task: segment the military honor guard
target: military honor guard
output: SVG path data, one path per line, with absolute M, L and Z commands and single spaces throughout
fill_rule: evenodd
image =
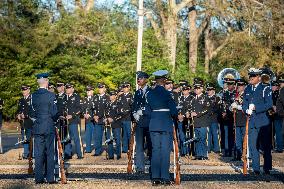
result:
M 283 74 L 279 76 L 277 82 L 278 80 L 279 86 L 279 95 L 276 102 L 276 112 L 281 119 L 282 121 L 281 129 L 279 127 L 277 132 L 282 133 L 282 141 L 283 141 L 284 139 L 284 74 Z M 278 144 L 280 144 L 277 147 L 279 146 L 279 149 L 274 150 L 279 153 L 282 153 L 284 148 L 283 143 L 283 142 L 281 147 L 281 143 L 279 140 Z M 280 130 L 282 129 L 282 131 Z
M 130 92 L 130 88 L 131 86 L 129 82 L 123 82 L 122 85 L 123 94 L 120 95 L 118 100 L 119 100 L 122 105 L 122 114 L 123 112 L 122 119 L 122 129 L 123 133 L 122 138 L 122 151 L 123 153 L 127 153 L 128 151 L 130 141 L 131 133 L 131 112 L 133 100 L 133 96 Z
M 55 183 L 54 169 L 55 167 L 54 155 L 55 149 L 54 150 L 55 127 L 55 122 L 57 121 L 58 115 L 56 103 L 56 98 L 54 93 L 48 91 L 48 74 L 45 73 L 37 75 L 37 81 L 40 88 L 32 94 L 30 101 L 31 102 L 29 110 L 30 119 L 34 122 L 33 130 L 34 140 L 35 162 L 35 166 L 34 170 L 36 183 L 44 183 L 44 170 L 46 166 L 46 172 L 45 174 L 46 182 L 51 183 Z
M 29 147 L 29 143 L 31 139 L 32 135 L 33 122 L 32 121 L 30 118 L 29 113 L 31 98 L 30 91 L 30 87 L 27 85 L 22 85 L 22 88 L 21 86 L 23 97 L 19 100 L 17 114 L 17 119 L 20 121 L 21 125 L 21 129 L 22 141 L 24 149 L 23 156 L 22 154 L 23 159 L 27 159 L 29 155 L 30 150 Z
M 220 129 L 219 128 L 218 117 L 220 114 L 222 110 L 221 105 L 222 107 L 222 102 L 219 96 L 216 95 L 216 90 L 215 86 L 211 83 L 207 83 L 206 86 L 207 96 L 209 100 L 210 104 L 209 114 L 210 124 L 208 136 L 208 152 L 210 153 L 212 149 L 214 153 L 220 153 L 220 143 L 219 138 L 220 132 L 219 134 Z
M 146 106 L 143 115 L 149 115 L 150 117 L 149 129 L 151 138 L 152 146 L 151 173 L 152 171 L 152 185 L 155 186 L 162 184 L 167 185 L 171 185 L 169 172 L 170 164 L 170 159 L 171 145 L 173 137 L 173 118 L 176 119 L 178 114 L 175 103 L 169 92 L 164 88 L 168 71 L 164 70 L 160 70 L 153 73 L 155 77 L 156 82 L 156 86 L 146 94 Z
M 94 87 L 90 85 L 89 84 L 86 88 L 86 90 L 87 96 L 83 99 L 82 106 L 82 114 L 85 120 L 85 140 L 86 144 L 85 153 L 91 153 L 92 149 L 92 147 L 91 146 L 94 133 L 94 125 L 93 120 L 94 114 L 93 116 L 94 102 Z
M 70 139 L 74 141 L 77 156 L 78 160 L 83 158 L 83 149 L 80 130 L 80 126 L 79 125 L 80 121 L 81 107 L 80 102 L 80 98 L 79 94 L 75 93 L 73 84 L 69 83 L 68 82 L 65 86 L 66 92 L 65 105 L 64 109 L 65 113 L 65 117 L 68 123 L 67 126 L 68 133 L 67 134 L 69 135 Z M 65 159 L 71 159 L 73 154 L 72 151 L 72 146 L 71 142 L 65 145 Z
M 147 85 L 148 80 L 149 76 L 147 73 L 140 71 L 136 73 L 137 75 L 137 83 L 139 87 L 139 89 L 135 92 L 133 101 L 132 110 L 133 116 L 137 125 L 135 132 L 136 150 L 136 156 L 135 160 L 136 170 L 137 173 L 144 173 L 145 171 L 145 164 L 144 145 L 146 141 L 146 143 L 147 149 L 150 160 L 151 158 L 152 146 L 150 137 L 149 128 L 150 116 L 148 115 L 142 114 L 145 109 L 146 100 L 146 96 L 151 89 L 151 87 Z
M 263 151 L 264 163 L 263 169 L 265 174 L 269 174 L 272 167 L 271 144 L 271 134 L 270 121 L 268 115 L 268 111 L 273 105 L 272 96 L 272 92 L 270 86 L 265 85 L 261 83 L 261 70 L 259 69 L 251 68 L 249 71 L 249 84 L 245 90 L 244 95 L 244 99 L 242 108 L 245 113 L 249 116 L 249 130 L 248 134 L 249 146 L 250 155 L 252 159 L 252 165 L 253 173 L 257 175 L 260 174 L 260 156 L 259 147 L 261 146 Z
M 94 143 L 95 151 L 94 156 L 100 156 L 103 152 L 102 146 L 102 142 L 104 127 L 104 121 L 106 118 L 106 110 L 109 103 L 109 95 L 106 94 L 106 85 L 103 83 L 99 83 L 98 86 L 98 91 L 100 93 L 96 95 L 94 99 L 94 126 L 94 133 L 95 145 Z
M 110 97 L 110 101 L 107 107 L 106 112 L 106 116 L 104 120 L 105 125 L 107 133 L 106 134 L 106 140 L 105 142 L 107 146 L 107 149 L 108 159 L 114 159 L 114 153 L 116 153 L 116 157 L 118 161 L 121 157 L 121 121 L 123 113 L 122 110 L 122 106 L 121 102 L 117 100 L 117 91 L 110 91 L 109 93 Z M 115 143 L 115 150 L 114 148 L 114 141 Z
M 194 89 L 195 95 L 192 100 L 191 103 L 191 117 L 193 117 L 194 127 L 194 133 L 196 138 L 195 149 L 195 160 L 207 160 L 208 158 L 208 148 L 207 139 L 208 129 L 210 125 L 209 112 L 210 107 L 210 103 L 208 98 L 203 92 L 203 87 L 204 85 L 202 80 L 196 78 L 194 81 Z

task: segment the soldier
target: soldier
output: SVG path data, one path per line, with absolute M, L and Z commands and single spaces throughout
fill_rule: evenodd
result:
M 219 130 L 218 117 L 221 112 L 221 102 L 222 104 L 220 97 L 217 96 L 215 90 L 215 86 L 211 83 L 207 83 L 206 87 L 207 95 L 208 98 L 210 103 L 209 116 L 211 124 L 210 122 L 210 124 L 208 136 L 208 150 L 209 154 L 210 152 L 213 148 L 213 152 L 216 153 L 220 153 L 219 133 Z
M 156 81 L 155 80 L 151 80 L 150 83 L 151 88 L 154 88 L 156 85 Z
M 172 92 L 173 88 L 173 84 L 174 84 L 173 80 L 169 79 L 167 79 L 165 85 L 165 89 L 168 91 Z
M 36 75 L 39 86 L 39 89 L 33 93 L 30 100 L 31 104 L 29 111 L 31 120 L 34 122 L 33 133 L 34 137 L 35 163 L 35 182 L 39 184 L 44 183 L 44 165 L 46 162 L 46 181 L 51 184 L 55 182 L 54 170 L 55 166 L 54 157 L 54 153 L 55 123 L 53 122 L 57 121 L 58 116 L 57 112 L 56 99 L 55 94 L 48 91 L 48 74 L 45 73 Z
M 203 81 L 200 79 L 195 79 L 194 82 L 194 89 L 195 95 L 191 102 L 191 117 L 193 117 L 194 127 L 194 131 L 196 139 L 195 148 L 195 160 L 207 160 L 208 158 L 208 152 L 207 139 L 208 129 L 210 125 L 209 113 L 210 103 L 208 98 L 203 93 Z
M 249 130 L 248 134 L 249 146 L 250 155 L 252 159 L 252 163 L 253 173 L 257 175 L 260 174 L 260 161 L 259 146 L 261 146 L 263 151 L 264 163 L 263 169 L 265 174 L 269 174 L 269 172 L 272 168 L 271 143 L 270 121 L 268 117 L 267 112 L 273 106 L 272 97 L 272 92 L 270 87 L 266 86 L 261 83 L 261 72 L 259 69 L 251 68 L 249 71 L 249 84 L 245 90 L 244 95 L 244 99 L 242 108 L 245 113 L 249 116 Z
M 149 131 L 149 123 L 150 119 L 149 115 L 142 114 L 142 111 L 145 110 L 146 98 L 147 93 L 152 89 L 147 85 L 147 78 L 148 80 L 149 76 L 147 73 L 140 71 L 136 73 L 137 75 L 137 83 L 139 87 L 139 89 L 135 92 L 134 97 L 132 109 L 133 116 L 137 124 L 136 131 L 135 130 L 136 152 L 136 159 L 135 157 L 136 171 L 138 173 L 144 173 L 145 171 L 145 166 L 144 147 L 145 139 L 146 137 L 146 142 L 149 158 L 151 159 L 152 146 Z
M 130 141 L 131 133 L 131 111 L 133 100 L 133 96 L 130 92 L 130 83 L 128 82 L 123 82 L 122 85 L 123 94 L 119 96 L 118 102 L 119 100 L 121 105 L 122 103 L 122 120 L 121 118 L 122 124 L 122 129 L 123 133 L 122 138 L 122 151 L 123 153 L 127 153 L 128 151 Z
M 104 123 L 103 121 L 106 117 L 106 111 L 109 101 L 109 95 L 106 94 L 106 85 L 103 83 L 99 83 L 98 86 L 99 94 L 96 95 L 94 99 L 94 125 L 95 123 L 94 130 L 94 135 L 95 143 L 94 148 L 95 146 L 95 151 L 94 156 L 99 156 L 103 153 L 102 144 L 102 140 L 104 127 Z
M 278 81 L 280 85 L 279 96 L 278 100 L 277 98 L 276 107 L 276 111 L 278 114 L 282 119 L 282 136 L 284 139 L 284 76 L 283 74 L 279 76 Z
M 172 117 L 176 118 L 178 113 L 176 107 L 175 103 L 168 91 L 164 87 L 168 71 L 164 70 L 160 70 L 153 73 L 154 76 L 157 83 L 154 89 L 150 90 L 147 95 L 146 98 L 147 101 L 144 114 L 151 117 L 150 121 L 149 128 L 152 144 L 152 156 L 151 163 L 152 181 L 152 185 L 155 186 L 162 184 L 167 185 L 171 185 L 169 172 L 170 164 L 170 155 L 171 149 L 170 144 L 172 143 L 173 135 L 173 121 Z
M 226 83 L 227 88 L 228 89 L 224 91 L 223 96 L 223 100 L 222 98 L 223 104 L 223 111 L 222 115 L 224 127 L 224 136 L 225 150 L 224 157 L 231 157 L 232 155 L 232 151 L 234 144 L 234 137 L 235 139 L 233 132 L 234 134 L 233 125 L 233 114 L 229 109 L 231 105 L 234 101 L 235 95 L 236 97 L 235 88 L 235 80 L 232 78 L 225 78 L 224 83 Z
M 114 159 L 114 152 L 116 152 L 117 159 L 118 161 L 121 157 L 121 119 L 123 114 L 122 113 L 122 105 L 117 99 L 117 92 L 115 91 L 110 91 L 110 101 L 107 107 L 106 112 L 106 117 L 104 120 L 105 126 L 109 126 L 108 127 L 104 129 L 107 129 L 106 143 L 108 146 L 108 158 L 110 159 Z M 115 151 L 114 148 L 113 141 L 115 141 L 116 147 Z
M 279 114 L 277 112 L 276 104 L 279 97 L 279 86 L 280 86 L 278 82 L 277 81 L 273 81 L 271 82 L 272 90 L 273 108 L 272 117 L 272 123 L 274 127 L 274 132 L 275 130 L 273 137 L 274 135 L 275 141 L 275 147 L 274 152 L 278 153 L 282 153 L 283 151 L 283 144 L 282 127 L 282 121 L 283 121 Z
M 244 95 L 244 91 L 247 84 L 245 80 L 243 79 L 237 79 L 236 81 L 237 89 L 236 96 L 230 108 L 233 112 L 235 115 L 235 124 L 236 128 L 235 135 L 235 151 L 236 149 L 235 159 L 233 160 L 240 161 L 242 157 L 242 153 L 243 143 L 245 132 L 246 116 L 244 112 L 242 111 L 242 107 Z
M 92 149 L 91 146 L 92 138 L 93 140 L 94 128 L 93 117 L 94 117 L 93 113 L 94 105 L 94 87 L 89 85 L 86 88 L 86 90 L 87 96 L 84 98 L 82 108 L 82 113 L 84 117 L 85 121 L 85 134 L 86 146 L 85 153 L 91 153 Z
M 80 96 L 76 93 L 74 93 L 74 88 L 73 84 L 67 83 L 65 86 L 66 91 L 65 106 L 65 117 L 68 122 L 67 127 L 68 132 L 70 139 L 70 140 L 74 140 L 75 147 L 77 155 L 77 159 L 83 159 L 83 154 L 81 136 L 79 125 L 80 121 L 81 108 L 80 103 Z M 71 142 L 65 145 L 65 159 L 71 159 L 72 157 L 72 146 Z
M 190 94 L 190 85 L 189 87 L 186 83 L 182 88 L 182 96 L 180 96 L 178 105 L 179 109 L 178 120 L 178 129 L 179 143 L 181 155 L 182 157 L 188 154 L 188 150 L 186 146 L 184 143 L 186 139 L 186 131 L 188 128 L 189 127 L 188 122 L 188 116 L 190 107 L 190 103 L 192 99 L 192 97 Z
M 48 85 L 48 91 L 55 93 L 55 88 L 54 84 L 50 83 Z
M 30 120 L 29 111 L 31 98 L 30 93 L 30 87 L 26 85 L 22 85 L 22 88 L 21 86 L 23 96 L 19 101 L 17 113 L 17 119 L 20 120 L 21 124 L 21 132 L 24 150 L 23 155 L 23 159 L 27 159 L 28 158 L 30 149 L 29 148 L 29 142 L 31 139 L 32 135 L 32 131 L 33 123 L 31 119 Z

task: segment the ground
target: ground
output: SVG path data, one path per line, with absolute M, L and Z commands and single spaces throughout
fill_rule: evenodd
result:
M 24 150 L 20 147 L 14 145 L 17 141 L 18 134 L 16 128 L 19 123 L 5 123 L 2 129 L 2 142 L 4 150 L 4 154 L 0 154 L 0 188 L 7 188 L 82 188 L 140 188 L 152 188 L 148 174 L 126 174 L 127 157 L 125 153 L 120 160 L 106 160 L 105 155 L 99 157 L 95 157 L 90 154 L 85 154 L 84 160 L 77 160 L 75 155 L 72 160 L 67 161 L 66 165 L 68 172 L 68 183 L 64 185 L 59 184 L 47 185 L 49 184 L 35 185 L 33 175 L 27 174 L 28 160 L 19 160 L 19 154 Z M 200 161 L 192 160 L 192 157 L 185 157 L 181 158 L 181 166 L 182 180 L 181 185 L 177 186 L 173 185 L 168 187 L 171 188 L 231 188 L 235 189 L 240 188 L 284 188 L 284 153 L 273 153 L 273 170 L 271 175 L 266 175 L 262 174 L 258 176 L 249 175 L 245 176 L 238 172 L 241 167 L 241 162 L 233 162 L 228 158 L 223 158 L 218 154 L 210 153 L 208 161 Z M 173 172 L 173 166 L 171 166 L 171 172 Z M 158 189 L 163 187 L 154 187 Z

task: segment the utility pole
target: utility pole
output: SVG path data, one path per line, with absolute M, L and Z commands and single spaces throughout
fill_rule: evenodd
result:
M 143 0 L 139 0 L 138 17 L 138 36 L 137 53 L 137 60 L 136 71 L 141 71 L 142 63 L 142 47 L 143 31 L 143 23 L 144 15 L 143 4 Z M 136 83 L 136 89 L 138 89 L 138 85 Z M 137 75 L 136 77 L 136 82 L 137 80 Z

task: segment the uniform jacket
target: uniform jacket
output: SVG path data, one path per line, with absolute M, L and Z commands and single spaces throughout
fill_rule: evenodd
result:
M 94 123 L 97 124 L 102 124 L 102 125 L 104 124 L 103 121 L 106 117 L 106 111 L 109 101 L 110 101 L 109 97 L 110 96 L 106 94 L 102 95 L 97 94 L 94 98 L 94 112 L 93 114 L 99 117 L 98 123 Z
M 56 98 L 57 102 L 56 105 L 57 103 L 57 108 L 59 116 L 63 116 L 64 114 L 64 108 L 65 108 L 64 106 L 66 95 L 67 94 L 63 93 L 61 94 L 56 94 Z
M 82 115 L 83 115 L 87 113 L 90 115 L 90 118 L 86 119 L 85 120 L 86 123 L 89 123 L 93 121 L 94 113 L 94 96 L 89 96 L 88 98 L 88 96 L 84 98 L 82 104 L 82 111 L 81 109 Z
M 260 83 L 259 83 L 255 90 L 254 90 L 252 85 L 248 85 L 245 90 L 244 95 L 243 108 L 242 106 L 244 113 L 249 108 L 249 104 L 254 104 L 255 106 L 255 110 L 251 116 L 250 117 L 249 127 L 252 128 L 260 128 L 260 127 L 269 125 L 270 122 L 268 117 L 267 112 L 272 106 L 273 105 L 272 98 L 272 93 L 271 88 Z
M 64 110 L 68 115 L 72 115 L 72 119 L 69 120 L 69 124 L 79 124 L 80 120 L 81 108 L 80 100 L 80 96 L 76 93 L 74 93 L 70 96 L 66 95 L 65 98 L 65 106 Z
M 130 93 L 124 94 L 124 93 L 120 95 L 118 101 L 120 101 L 120 103 L 122 107 L 122 121 L 131 121 L 131 114 L 133 99 L 133 95 Z
M 31 95 L 30 95 L 26 98 L 22 97 L 19 101 L 18 106 L 17 114 L 21 114 L 23 113 L 25 117 L 24 121 L 22 122 L 22 126 L 25 128 L 32 128 L 33 124 L 32 120 L 30 119 L 29 112 L 31 99 Z
M 111 101 L 108 103 L 106 111 L 106 117 L 108 118 L 112 118 L 114 120 L 111 124 L 111 127 L 114 128 L 120 128 L 121 126 L 121 121 L 123 113 L 122 110 L 122 104 L 117 100 L 112 102 Z
M 150 115 L 149 131 L 160 131 L 173 132 L 173 118 L 176 119 L 178 113 L 175 102 L 171 95 L 163 86 L 157 85 L 157 86 L 148 92 L 146 97 L 147 101 L 145 109 L 145 113 L 146 115 Z M 169 111 L 158 111 L 156 110 L 160 110 L 164 109 Z
M 279 116 L 283 118 L 284 116 L 284 87 L 280 89 L 279 92 L 279 98 L 277 99 L 276 106 L 276 110 Z
M 218 116 L 221 114 L 222 110 L 222 102 L 220 98 L 216 95 L 211 95 L 213 96 L 207 96 L 210 104 L 210 107 L 208 111 L 209 111 L 209 118 L 212 124 L 213 123 L 218 123 Z
M 33 132 L 35 134 L 53 134 L 55 131 L 55 121 L 57 121 L 58 115 L 56 102 L 56 98 L 54 93 L 50 92 L 46 89 L 40 87 L 37 91 L 32 94 L 31 99 L 31 105 L 29 110 L 30 116 L 34 121 Z
M 225 114 L 226 112 L 226 116 L 223 119 L 224 125 L 232 125 L 233 123 L 233 113 L 230 109 L 231 104 L 235 101 L 236 93 L 235 91 L 231 91 L 225 90 L 227 91 L 224 91 L 222 99 L 223 108 L 222 106 L 222 110 Z
M 240 127 L 244 127 L 246 123 L 246 116 L 245 112 L 242 111 L 244 110 L 236 110 L 236 126 Z M 243 93 L 238 95 L 235 100 L 235 101 L 238 105 L 242 105 L 243 104 L 244 92 Z
M 210 106 L 210 102 L 207 96 L 203 94 L 202 94 L 199 96 L 195 95 L 191 102 L 191 112 L 196 112 L 197 114 L 198 115 L 193 118 L 194 123 L 194 127 L 198 127 L 196 128 L 203 127 L 209 127 L 211 123 L 211 120 L 209 119 L 210 115 L 209 114 Z

